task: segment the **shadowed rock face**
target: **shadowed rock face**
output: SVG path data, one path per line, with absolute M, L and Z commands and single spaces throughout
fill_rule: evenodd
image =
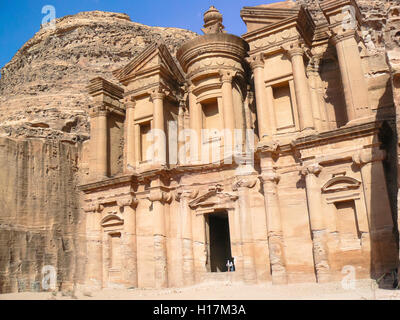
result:
M 27 136 L 62 137 L 69 140 L 85 139 L 88 133 L 87 109 L 90 99 L 86 92 L 86 86 L 91 78 L 100 75 L 113 81 L 112 71 L 125 65 L 148 45 L 156 41 L 163 41 L 174 56 L 178 47 L 197 34 L 181 29 L 171 28 L 151 27 L 130 21 L 129 15 L 95 11 L 82 13 L 57 19 L 56 30 L 43 28 L 17 52 L 13 59 L 1 70 L 0 89 L 0 130 L 12 136 Z
M 194 37 L 194 33 L 182 29 L 151 27 L 132 22 L 128 15 L 95 11 L 57 19 L 56 30 L 42 29 L 18 51 L 11 61 L 1 70 L 0 89 L 0 131 L 4 137 L 0 137 L 0 166 L 5 169 L 0 174 L 0 293 L 23 291 L 42 291 L 42 266 L 51 265 L 57 269 L 57 288 L 64 291 L 71 290 L 76 282 L 83 278 L 85 258 L 84 234 L 79 231 L 86 226 L 79 214 L 79 201 L 76 187 L 79 183 L 78 167 L 80 142 L 88 138 L 89 130 L 87 109 L 91 101 L 86 88 L 90 79 L 98 75 L 114 81 L 111 72 L 117 68 L 124 66 L 150 43 L 162 40 L 173 54 L 186 41 Z

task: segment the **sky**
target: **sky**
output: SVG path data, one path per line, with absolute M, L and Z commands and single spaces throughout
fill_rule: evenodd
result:
M 203 25 L 203 13 L 213 4 L 224 16 L 223 23 L 228 33 L 240 35 L 246 32 L 245 25 L 240 17 L 240 10 L 245 6 L 252 6 L 274 2 L 278 0 L 150 0 L 51 0 L 0 0 L 0 68 L 10 61 L 19 48 L 39 31 L 42 21 L 50 12 L 42 13 L 42 8 L 47 5 L 52 5 L 55 9 L 56 18 L 74 14 L 79 12 L 96 10 L 127 13 L 133 21 L 151 26 L 172 27 L 184 28 L 202 34 L 200 29 Z

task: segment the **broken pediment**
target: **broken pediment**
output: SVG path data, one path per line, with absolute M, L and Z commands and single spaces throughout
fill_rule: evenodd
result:
M 241 16 L 247 27 L 247 32 L 242 36 L 250 45 L 251 50 L 254 50 L 253 42 L 263 42 L 263 47 L 279 46 L 283 43 L 292 41 L 297 39 L 301 39 L 307 43 L 310 44 L 314 36 L 315 30 L 315 24 L 309 11 L 305 7 L 289 1 L 280 6 L 274 6 L 275 4 L 252 7 L 244 7 L 241 12 Z
M 361 182 L 355 179 L 350 177 L 341 176 L 339 177 L 335 177 L 331 179 L 327 182 L 325 184 L 321 189 L 323 193 L 335 192 L 348 190 L 360 188 Z
M 124 224 L 124 220 L 118 216 L 114 214 L 109 214 L 101 220 L 101 226 L 105 228 L 106 227 L 108 227 L 122 225 Z
M 211 190 L 190 202 L 189 205 L 192 209 L 208 211 L 211 211 L 219 209 L 226 209 L 233 208 L 234 201 L 235 201 L 239 198 L 236 195 L 228 192 L 224 192 L 217 188 Z
M 124 67 L 114 71 L 113 74 L 120 82 L 126 85 L 138 78 L 145 76 L 149 76 L 158 75 L 165 78 L 169 78 L 174 80 L 181 85 L 184 81 L 184 77 L 182 72 L 176 64 L 168 49 L 164 44 L 155 43 L 149 46 Z
M 252 7 L 244 7 L 240 13 L 241 17 L 247 26 L 249 32 L 253 31 L 262 27 L 280 22 L 298 15 L 298 13 L 301 7 L 300 5 L 292 1 L 285 1 L 287 2 L 282 2 L 256 6 Z

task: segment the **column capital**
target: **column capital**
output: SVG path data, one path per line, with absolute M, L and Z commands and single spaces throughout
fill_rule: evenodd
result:
M 149 196 L 146 198 L 152 202 L 158 201 L 162 203 L 170 203 L 172 200 L 172 196 L 171 192 L 166 192 L 159 190 L 151 190 Z
M 300 42 L 300 41 L 297 41 L 293 42 L 281 45 L 281 47 L 289 57 L 291 59 L 295 56 L 303 56 L 305 52 L 303 43 Z
M 189 200 L 192 199 L 196 198 L 196 197 L 198 194 L 198 190 L 196 189 L 192 190 L 186 189 L 180 189 L 176 191 L 175 195 L 175 199 L 178 201 L 179 201 L 184 198 Z
M 179 102 L 179 107 L 185 109 L 187 108 L 187 104 L 185 99 L 180 99 Z
M 130 197 L 119 199 L 117 200 L 117 204 L 120 209 L 121 209 L 126 206 L 131 207 L 134 209 L 137 207 L 138 203 L 138 199 L 135 197 L 132 196 Z
M 104 208 L 104 206 L 102 204 L 98 203 L 89 203 L 83 207 L 84 212 L 90 213 L 91 212 L 101 212 Z
M 252 56 L 246 59 L 248 63 L 249 63 L 252 70 L 254 70 L 258 68 L 264 68 L 264 59 L 263 54 L 258 54 L 253 56 Z
M 165 98 L 166 94 L 165 90 L 160 88 L 157 88 L 155 89 L 150 92 L 150 96 L 152 100 L 161 99 L 161 100 Z
M 310 60 L 308 64 L 306 69 L 307 73 L 307 75 L 317 75 L 319 72 L 320 65 L 322 57 L 318 56 L 313 56 Z
M 257 147 L 257 148 L 260 152 L 261 153 L 266 153 L 275 154 L 279 152 L 279 143 L 276 141 L 272 139 L 267 137 L 265 140 L 260 141 Z
M 89 114 L 90 118 L 92 118 L 100 116 L 108 116 L 109 112 L 108 108 L 101 102 L 97 103 L 96 103 L 90 106 L 89 107 Z
M 260 176 L 259 177 L 261 181 L 261 182 L 265 183 L 268 182 L 272 182 L 276 184 L 278 184 L 280 180 L 280 175 L 274 171 L 269 171 L 271 170 L 262 172 Z
M 331 42 L 332 40 L 333 45 L 335 45 L 341 42 L 342 41 L 352 38 L 356 38 L 356 30 L 352 29 L 349 30 L 339 31 L 338 32 L 332 31 Z
M 305 176 L 309 175 L 310 174 L 316 176 L 318 176 L 322 170 L 324 168 L 317 163 L 313 163 L 315 164 L 307 165 L 303 166 L 303 167 L 301 170 L 301 174 Z
M 220 80 L 223 84 L 225 82 L 232 83 L 234 76 L 235 78 L 236 72 L 237 71 L 224 70 L 220 70 L 219 72 L 220 76 Z
M 236 191 L 242 188 L 249 188 L 249 189 L 253 188 L 256 184 L 257 180 L 257 176 L 240 176 L 242 177 L 238 177 L 232 186 L 233 190 Z
M 363 166 L 363 165 L 371 162 L 380 161 L 384 160 L 386 157 L 386 153 L 384 150 L 376 149 L 363 149 L 353 155 L 352 158 L 353 162 L 358 166 Z
M 127 98 L 124 102 L 126 110 L 127 109 L 131 108 L 135 108 L 136 104 L 136 99 L 134 97 L 131 97 Z

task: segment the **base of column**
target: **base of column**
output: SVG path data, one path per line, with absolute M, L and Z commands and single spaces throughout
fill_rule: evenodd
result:
M 324 273 L 320 272 L 322 273 L 317 273 L 316 279 L 317 277 L 317 283 L 326 283 L 331 282 L 331 277 L 330 273 Z
M 280 285 L 284 284 L 284 285 L 288 284 L 287 276 L 285 271 L 273 271 L 272 274 L 271 279 L 272 277 L 272 284 L 275 285 Z

